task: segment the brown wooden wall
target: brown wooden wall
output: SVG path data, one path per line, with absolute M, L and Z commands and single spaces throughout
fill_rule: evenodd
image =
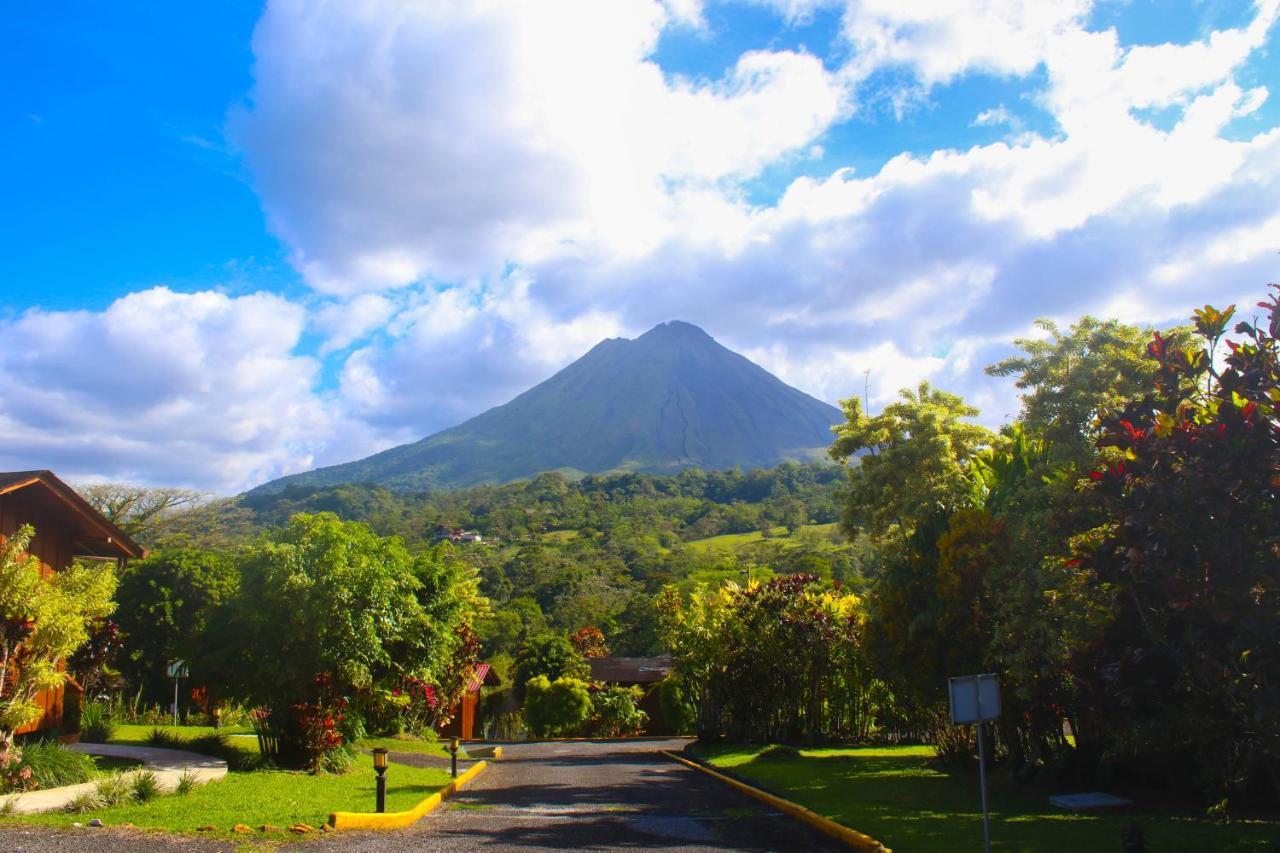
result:
M 28 553 L 39 560 L 43 576 L 47 577 L 55 571 L 69 567 L 74 556 L 70 533 L 36 504 L 27 488 L 0 495 L 0 541 L 5 540 L 24 524 L 30 524 L 36 529 L 36 534 L 28 548 Z M 60 725 L 62 720 L 63 688 L 38 693 L 37 700 L 43 707 L 42 719 L 16 731 L 17 735 L 52 728 Z
M 455 706 L 453 716 L 450 722 L 444 726 L 438 734 L 443 738 L 457 737 L 463 740 L 469 740 L 474 738 L 477 704 L 478 706 L 478 691 L 464 693 L 459 706 Z

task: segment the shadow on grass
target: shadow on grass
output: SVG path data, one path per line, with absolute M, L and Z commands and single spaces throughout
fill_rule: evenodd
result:
M 873 836 L 899 853 L 980 849 L 983 834 L 978 774 L 945 770 L 917 751 L 894 756 L 891 750 L 849 750 L 843 754 L 811 755 L 782 760 L 753 757 L 745 761 L 723 760 L 736 752 L 727 748 L 700 753 L 737 775 L 841 823 Z M 1280 843 L 1280 821 L 1246 821 L 1223 825 L 1200 818 L 1137 809 L 1119 814 L 1079 815 L 1058 811 L 1047 803 L 1048 792 L 997 774 L 989 783 L 992 847 L 1004 851 L 1121 850 L 1121 833 L 1135 822 L 1146 835 L 1147 849 L 1154 851 L 1275 851 Z

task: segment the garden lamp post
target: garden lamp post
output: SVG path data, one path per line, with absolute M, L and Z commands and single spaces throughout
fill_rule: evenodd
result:
M 451 774 L 453 778 L 457 778 L 458 762 L 459 738 L 455 737 L 450 739 L 449 749 L 451 756 Z
M 372 751 L 374 766 L 377 775 L 376 782 L 376 812 L 383 813 L 386 809 L 386 781 L 385 774 L 387 767 L 387 756 L 388 750 L 384 748 L 374 748 Z

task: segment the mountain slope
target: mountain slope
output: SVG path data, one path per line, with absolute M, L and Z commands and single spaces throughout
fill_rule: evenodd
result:
M 328 485 L 353 482 L 377 483 L 399 490 L 460 487 L 487 482 L 505 482 L 560 468 L 592 474 L 616 469 L 666 473 L 692 467 L 710 469 L 771 466 L 783 460 L 807 458 L 831 443 L 830 426 L 842 420 L 839 410 L 791 387 L 743 357 L 723 347 L 698 327 L 678 321 L 659 325 L 635 340 L 607 339 L 555 375 L 503 405 L 415 443 L 392 448 L 362 460 L 281 478 L 258 487 L 254 492 L 274 492 L 291 485 Z

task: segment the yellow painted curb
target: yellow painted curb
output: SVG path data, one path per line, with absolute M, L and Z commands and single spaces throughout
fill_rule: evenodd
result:
M 479 761 L 465 772 L 435 793 L 422 800 L 410 810 L 399 812 L 378 813 L 332 812 L 329 817 L 329 825 L 335 830 L 382 830 L 402 828 L 411 825 L 440 806 L 445 799 L 471 782 L 487 767 L 487 762 Z
M 876 839 L 826 818 L 800 805 L 776 796 L 666 750 L 659 750 L 664 756 L 708 775 L 807 824 L 856 850 L 872 853 L 892 853 L 892 851 Z
M 493 760 L 500 760 L 503 753 L 503 746 L 495 746 L 493 747 L 479 747 L 468 751 L 469 755 L 474 758 L 487 758 Z

